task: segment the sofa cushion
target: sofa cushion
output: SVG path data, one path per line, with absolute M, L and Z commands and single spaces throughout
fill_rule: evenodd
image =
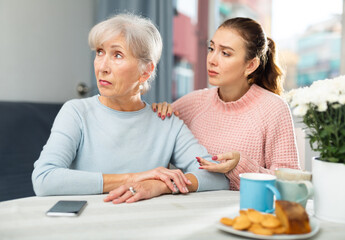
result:
M 0 178 L 0 201 L 23 197 L 34 196 L 31 179 L 31 174 L 33 170 L 33 164 L 38 158 L 43 147 L 48 139 L 53 122 L 62 104 L 28 103 L 29 102 L 0 102 Z

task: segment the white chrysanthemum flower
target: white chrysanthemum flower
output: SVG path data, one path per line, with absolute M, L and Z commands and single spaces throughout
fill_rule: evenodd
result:
M 293 110 L 293 114 L 296 116 L 302 117 L 306 114 L 308 110 L 308 106 L 306 105 L 299 105 Z
M 332 94 L 328 94 L 326 97 L 325 102 L 334 103 L 338 102 L 339 100 L 339 94 L 330 93 Z
M 343 105 L 345 104 L 345 94 L 344 94 L 340 96 L 339 97 L 339 101 L 338 102 Z
M 341 107 L 341 104 L 340 104 L 336 103 L 338 104 L 333 104 L 332 107 L 333 109 L 337 109 Z
M 317 105 L 317 111 L 321 112 L 325 112 L 327 109 L 327 104 L 328 103 L 324 102 Z
M 322 111 L 327 111 L 327 104 L 334 104 L 338 103 L 344 106 L 345 102 L 345 75 L 332 79 L 326 79 L 322 80 L 314 81 L 310 87 L 305 87 L 294 89 L 283 95 L 292 108 L 295 108 L 293 113 L 298 116 L 304 116 L 310 106 L 316 106 L 317 111 L 324 112 Z M 337 108 L 337 104 L 336 106 L 332 108 Z

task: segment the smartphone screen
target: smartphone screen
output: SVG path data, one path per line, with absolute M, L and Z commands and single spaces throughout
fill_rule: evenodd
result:
M 85 206 L 86 206 L 87 202 L 88 201 L 68 201 L 60 200 L 50 209 L 46 212 L 46 215 L 49 216 L 78 216 Z

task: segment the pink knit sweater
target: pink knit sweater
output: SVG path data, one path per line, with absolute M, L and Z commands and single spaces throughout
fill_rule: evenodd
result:
M 231 171 L 226 174 L 230 181 L 230 190 L 239 190 L 240 184 L 239 174 L 246 172 L 256 172 L 274 174 L 274 170 L 279 167 L 299 169 L 299 164 L 295 137 L 293 123 L 289 107 L 279 96 L 253 84 L 246 94 L 236 101 L 226 103 L 219 98 L 218 92 L 218 88 L 198 90 L 182 97 L 173 103 L 173 109 L 180 111 L 180 117 L 191 130 L 200 143 L 206 147 L 210 154 L 214 155 L 232 151 L 239 151 L 241 156 L 238 165 Z

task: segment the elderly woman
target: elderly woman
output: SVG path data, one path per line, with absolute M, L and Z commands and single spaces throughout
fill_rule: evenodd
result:
M 52 195 L 93 194 L 109 193 L 105 200 L 115 203 L 132 202 L 157 196 L 168 193 L 181 192 L 229 189 L 229 182 L 222 174 L 209 172 L 200 168 L 194 157 L 198 156 L 211 160 L 204 146 L 200 145 L 183 122 L 176 117 L 163 121 L 155 116 L 149 105 L 141 99 L 141 95 L 148 90 L 149 83 L 154 77 L 157 64 L 160 58 L 162 47 L 161 37 L 157 29 L 149 20 L 131 14 L 121 14 L 100 23 L 93 27 L 89 34 L 89 46 L 96 51 L 94 66 L 99 95 L 79 100 L 73 100 L 66 102 L 55 119 L 50 136 L 39 158 L 35 163 L 32 178 L 35 193 L 40 196 Z M 184 171 L 166 169 L 170 163 Z

